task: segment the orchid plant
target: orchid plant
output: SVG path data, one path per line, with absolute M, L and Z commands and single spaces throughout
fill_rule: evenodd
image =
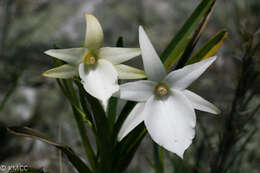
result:
M 79 173 L 116 173 L 123 172 L 128 166 L 147 132 L 158 145 L 182 158 L 186 149 L 190 146 L 194 137 L 196 120 L 194 109 L 200 110 L 218 115 L 221 111 L 214 105 L 187 89 L 216 59 L 215 52 L 221 45 L 226 35 L 225 31 L 220 32 L 193 55 L 191 54 L 212 12 L 216 0 L 202 0 L 202 1 L 159 58 L 143 28 L 139 27 L 139 41 L 141 49 L 137 48 L 123 48 L 122 37 L 117 43 L 117 47 L 103 47 L 103 31 L 100 23 L 92 14 L 85 14 L 87 26 L 85 40 L 82 47 L 65 49 L 51 49 L 44 53 L 55 58 L 55 67 L 42 74 L 47 77 L 56 78 L 61 89 L 71 105 L 88 161 L 86 164 L 73 150 L 63 143 L 57 142 L 27 127 L 10 127 L 9 132 L 18 135 L 40 139 L 62 150 Z M 144 71 L 121 63 L 141 55 L 144 66 Z M 89 126 L 96 140 L 96 150 L 87 136 L 90 132 L 85 129 Z M 118 112 L 117 103 L 119 99 L 129 100 L 122 109 Z M 119 85 L 117 79 L 144 79 Z M 176 69 L 171 71 L 175 64 Z

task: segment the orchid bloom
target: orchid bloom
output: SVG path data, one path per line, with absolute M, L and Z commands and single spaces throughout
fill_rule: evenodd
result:
M 102 47 L 103 43 L 103 31 L 101 26 L 98 20 L 94 16 L 89 14 L 85 14 L 86 24 L 86 34 L 85 39 L 84 46 L 79 48 L 59 49 L 52 49 L 45 52 L 48 55 L 57 58 L 66 62 L 67 64 L 49 70 L 43 73 L 44 76 L 54 78 L 70 78 L 79 74 L 80 77 L 85 89 L 88 93 L 102 101 L 104 103 L 119 89 L 118 82 L 117 84 L 118 79 L 136 79 L 145 77 L 145 73 L 141 70 L 126 65 L 120 64 L 137 56 L 141 53 L 139 48 L 128 48 L 106 47 Z
M 183 158 L 184 151 L 189 147 L 195 134 L 195 130 L 196 118 L 194 109 L 200 110 L 215 114 L 219 114 L 220 110 L 215 106 L 196 94 L 186 89 L 190 84 L 194 81 L 215 61 L 216 57 L 212 57 L 202 61 L 171 72 L 167 75 L 165 68 L 145 32 L 141 26 L 139 28 L 139 41 L 144 65 L 144 69 L 149 80 L 141 80 L 120 85 L 120 90 L 116 95 L 122 99 L 139 102 L 126 119 L 118 135 L 118 139 L 121 140 L 132 130 L 139 124 L 144 121 L 146 127 L 151 137 L 155 142 L 169 151 L 176 153 L 179 157 Z

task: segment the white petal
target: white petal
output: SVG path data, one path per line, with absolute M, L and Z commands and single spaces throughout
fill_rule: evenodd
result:
M 165 81 L 169 86 L 171 88 L 180 89 L 184 89 L 186 88 L 202 74 L 216 59 L 216 56 L 215 56 L 205 60 L 189 65 L 186 66 L 181 69 L 174 71 L 168 74 L 165 80 Z
M 44 76 L 52 78 L 61 78 L 66 79 L 71 78 L 76 75 L 77 75 L 76 67 L 75 66 L 67 65 L 69 64 L 65 64 L 63 65 L 62 65 L 58 67 L 51 69 L 43 73 L 43 77 Z
M 148 131 L 154 141 L 167 150 L 175 153 L 182 158 L 185 150 L 189 147 L 195 134 L 195 129 L 196 119 L 194 110 L 188 101 L 183 94 L 182 95 L 179 91 L 175 91 L 172 95 L 167 98 L 163 99 L 159 99 L 153 96 L 148 101 L 145 106 L 143 113 L 146 118 L 144 121 Z
M 191 103 L 193 106 L 193 108 L 199 110 L 215 114 L 220 114 L 221 112 L 216 106 L 204 99 L 198 95 L 188 90 L 184 90 L 183 92 L 184 94 Z
M 44 52 L 44 53 L 48 55 L 64 61 L 70 64 L 77 65 L 81 60 L 84 54 L 88 52 L 89 51 L 85 48 L 70 48 L 68 49 L 51 49 Z
M 87 49 L 88 48 L 92 50 L 95 50 L 102 47 L 103 43 L 104 36 L 103 35 L 103 31 L 101 25 L 95 16 L 94 16 L 90 14 L 85 14 L 86 24 L 86 28 L 85 41 L 84 45 Z
M 79 67 L 79 74 L 85 89 L 88 93 L 100 100 L 104 102 L 106 102 L 112 95 L 114 92 L 118 91 L 119 87 L 117 83 L 117 72 L 113 66 L 109 61 L 103 60 L 98 60 L 96 65 L 95 66 L 80 64 Z
M 146 78 L 146 75 L 144 71 L 136 68 L 121 64 L 117 65 L 114 65 L 118 73 L 119 80 L 120 79 L 139 79 Z
M 126 48 L 108 47 L 104 47 L 100 49 L 99 49 L 98 53 L 98 57 L 103 58 L 113 63 L 114 64 L 119 64 L 123 62 L 127 61 L 135 57 L 140 55 L 141 53 L 140 49 L 138 48 Z
M 138 103 L 130 113 L 124 122 L 121 129 L 120 130 L 118 136 L 118 140 L 120 141 L 130 132 L 145 119 L 144 114 L 142 114 L 143 108 L 144 110 L 145 103 Z
M 162 80 L 166 75 L 166 72 L 164 67 L 160 59 L 153 46 L 145 32 L 141 26 L 139 28 L 139 42 L 141 50 L 144 67 L 144 69 L 147 75 L 149 80 L 158 81 Z
M 151 81 L 145 80 L 139 80 L 141 81 L 129 82 L 125 84 L 121 85 L 120 84 L 120 89 L 116 96 L 121 98 L 122 99 L 134 101 L 143 102 L 149 100 L 147 99 L 153 95 L 153 94 L 156 83 Z

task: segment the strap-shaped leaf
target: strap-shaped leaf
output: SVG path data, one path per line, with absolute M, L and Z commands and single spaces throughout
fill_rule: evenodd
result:
M 189 18 L 184 24 L 180 30 L 170 43 L 163 53 L 162 54 L 161 58 L 165 65 L 166 69 L 170 69 L 170 68 L 179 58 L 185 49 L 189 42 L 191 35 L 195 28 L 196 28 L 203 17 L 203 16 L 207 14 L 208 10 L 213 6 L 216 0 L 202 0 L 202 1 L 195 10 Z
M 113 172 L 123 172 L 129 165 L 137 149 L 141 143 L 142 139 L 145 137 L 146 133 L 146 129 L 144 123 L 141 123 L 122 140 L 121 142 L 117 143 L 117 145 L 114 152 L 115 158 L 113 165 L 115 165 L 113 169 Z
M 97 168 L 99 172 L 109 172 L 112 168 L 112 163 L 111 165 L 112 160 L 111 158 L 113 155 L 113 149 L 112 145 L 113 145 L 112 139 L 112 134 L 111 129 L 109 125 L 107 117 L 101 104 L 98 100 L 90 95 L 86 92 L 84 94 L 88 103 L 90 104 L 90 107 L 92 111 L 96 129 L 96 137 L 99 154 L 100 162 L 98 165 L 98 168 Z M 78 87 L 81 88 L 82 86 L 81 84 L 77 82 Z
M 54 146 L 59 149 L 67 156 L 69 160 L 78 171 L 80 173 L 82 172 L 91 173 L 91 171 L 88 167 L 74 152 L 71 148 L 64 144 L 55 141 L 41 133 L 30 128 L 26 127 L 9 127 L 8 130 L 11 134 L 13 134 L 17 136 L 20 136 L 27 137 L 35 139 L 40 140 Z
M 186 64 L 187 65 L 195 63 L 208 58 L 214 55 L 216 51 L 220 48 L 223 42 L 227 36 L 228 36 L 226 31 L 220 31 L 220 32 L 215 35 L 217 36 L 215 36 L 209 41 L 194 55 L 190 58 Z
M 207 11 L 206 15 L 205 15 L 200 23 L 200 24 L 195 31 L 193 35 L 185 49 L 178 62 L 176 66 L 175 65 L 175 70 L 184 67 L 186 63 L 189 59 L 192 54 L 193 51 L 205 28 L 213 11 L 214 7 L 214 3 L 208 11 Z
M 108 109 L 107 110 L 109 124 L 111 128 L 112 129 L 114 125 L 116 119 L 117 109 L 118 98 L 112 97 L 109 99 Z
M 128 101 L 127 102 L 124 106 L 114 126 L 114 130 L 113 133 L 114 131 L 113 135 L 115 140 L 117 140 L 117 136 L 124 122 L 129 114 L 135 106 L 136 104 L 136 102 Z

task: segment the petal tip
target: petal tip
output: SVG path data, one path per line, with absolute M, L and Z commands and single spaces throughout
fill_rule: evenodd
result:
M 48 70 L 42 73 L 42 76 L 50 78 L 56 78 L 54 77 L 53 76 L 49 74 L 49 71 L 52 69 Z
M 208 59 L 213 62 L 217 59 L 217 58 L 216 54 L 215 56 L 213 56 L 209 58 Z
M 139 36 L 140 34 L 140 33 L 144 33 L 145 32 L 143 26 L 141 24 L 139 27 Z
M 119 142 L 123 139 L 121 136 L 118 136 L 117 139 L 118 143 Z
M 89 13 L 85 13 L 84 15 L 87 19 L 87 17 L 92 17 L 93 15 Z
M 51 53 L 52 49 L 51 49 L 44 51 L 44 54 L 51 56 Z
M 176 152 L 176 156 L 177 155 L 183 160 L 184 156 L 184 154 L 178 154 Z
M 223 112 L 221 110 L 217 108 L 216 113 L 216 115 L 219 115 Z

